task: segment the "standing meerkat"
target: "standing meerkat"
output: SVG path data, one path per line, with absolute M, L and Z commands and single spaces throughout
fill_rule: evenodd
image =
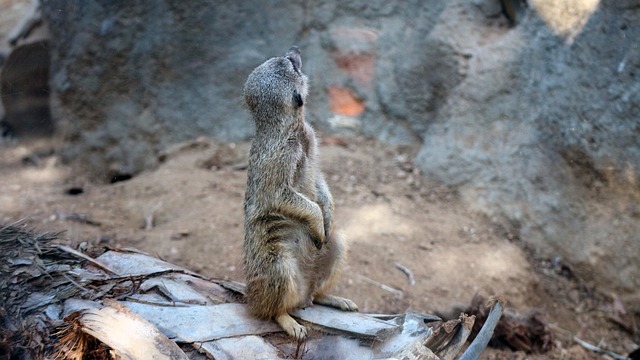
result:
M 327 289 L 333 284 L 346 259 L 346 243 L 333 229 L 333 200 L 318 164 L 316 139 L 313 129 L 305 120 L 304 107 L 308 91 L 307 78 L 303 73 L 300 53 L 297 47 L 292 47 L 284 56 L 271 58 L 259 66 L 249 75 L 242 93 L 256 125 L 256 132 L 250 149 L 247 186 L 244 203 L 245 231 L 243 260 L 247 283 L 247 301 L 251 313 L 261 318 L 273 318 L 291 336 L 298 340 L 306 338 L 306 329 L 289 315 L 290 311 L 315 303 L 331 306 L 347 311 L 357 311 L 357 305 L 351 300 L 326 294 Z

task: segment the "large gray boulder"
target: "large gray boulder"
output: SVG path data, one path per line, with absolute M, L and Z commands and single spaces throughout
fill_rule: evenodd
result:
M 637 300 L 640 295 L 640 120 L 640 46 L 636 40 L 640 35 L 640 8 L 630 2 L 603 1 L 598 7 L 578 9 L 572 13 L 562 12 L 562 1 L 556 3 L 556 17 L 547 13 L 552 5 L 537 0 L 533 13 L 513 30 L 488 32 L 478 19 L 462 9 L 466 5 L 450 6 L 447 10 L 466 37 L 432 34 L 452 47 L 470 55 L 466 76 L 449 94 L 434 121 L 423 134 L 424 143 L 416 161 L 426 176 L 458 188 L 465 201 L 475 208 L 493 216 L 493 220 L 505 219 L 518 231 L 522 240 L 540 255 L 557 258 L 569 264 L 581 276 L 593 279 L 602 286 L 616 289 Z M 568 24 L 560 22 L 562 14 L 569 20 L 574 16 L 580 18 Z
M 253 134 L 253 127 L 241 97 L 241 87 L 251 70 L 269 57 L 281 55 L 293 44 L 299 45 L 303 53 L 303 67 L 312 82 L 308 116 L 320 129 L 373 134 L 391 143 L 419 142 L 427 123 L 417 114 L 434 113 L 449 89 L 460 80 L 456 65 L 460 58 L 443 43 L 431 44 L 424 38 L 438 22 L 439 13 L 445 8 L 445 0 L 427 5 L 417 0 L 401 4 L 382 1 L 336 2 L 279 1 L 266 3 L 250 0 L 227 2 L 192 1 L 187 2 L 161 1 L 116 2 L 101 0 L 75 2 L 52 0 L 41 3 L 52 34 L 51 86 L 53 95 L 53 112 L 59 131 L 69 140 L 64 150 L 65 159 L 84 165 L 101 182 L 116 174 L 134 174 L 157 164 L 157 154 L 170 144 L 202 135 L 225 141 L 246 140 Z M 416 72 L 413 67 L 426 65 L 437 72 Z M 424 95 L 430 99 L 426 105 L 419 101 Z
M 22 137 L 37 136 L 52 136 L 54 128 L 50 114 L 49 93 L 49 61 L 48 30 L 43 21 L 38 1 L 17 3 L 1 12 L 0 17 L 0 138 L 15 135 Z
M 59 127 L 69 141 L 64 154 L 68 160 L 76 160 L 95 173 L 98 181 L 113 175 L 137 173 L 156 164 L 158 153 L 170 144 L 202 135 L 209 135 L 217 139 L 230 141 L 248 138 L 252 133 L 252 125 L 242 105 L 241 89 L 248 72 L 268 56 L 278 55 L 293 44 L 302 25 L 301 17 L 303 7 L 283 4 L 266 5 L 259 2 L 155 1 L 117 2 L 92 0 L 75 2 L 53 0 L 42 3 L 54 41 L 52 52 L 52 88 L 54 92 L 54 114 L 59 122 Z M 285 26 L 284 19 L 292 19 Z

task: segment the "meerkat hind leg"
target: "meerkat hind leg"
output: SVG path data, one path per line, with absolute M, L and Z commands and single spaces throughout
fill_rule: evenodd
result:
M 346 311 L 358 311 L 358 307 L 352 300 L 332 295 L 320 295 L 312 301 L 317 304 L 329 306 L 340 309 Z
M 288 335 L 294 338 L 299 341 L 306 339 L 307 331 L 305 327 L 294 320 L 288 313 L 284 313 L 275 317 L 275 321 L 283 328 Z

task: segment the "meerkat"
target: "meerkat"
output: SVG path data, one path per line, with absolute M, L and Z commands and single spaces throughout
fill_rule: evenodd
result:
M 243 88 L 244 99 L 255 123 L 256 130 L 249 154 L 248 177 L 244 204 L 245 230 L 243 261 L 247 284 L 246 297 L 250 313 L 261 318 L 272 318 L 291 336 L 300 341 L 306 337 L 308 331 L 290 316 L 291 311 L 314 303 L 331 306 L 347 311 L 358 311 L 354 301 L 325 293 L 335 280 L 346 260 L 346 242 L 335 232 L 333 224 L 333 198 L 318 165 L 316 137 L 313 129 L 305 120 L 304 107 L 308 92 L 307 76 L 302 73 L 302 63 L 299 49 L 294 46 L 284 56 L 271 58 L 253 70 Z

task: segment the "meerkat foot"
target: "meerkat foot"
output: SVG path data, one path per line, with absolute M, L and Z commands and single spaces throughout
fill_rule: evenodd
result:
M 358 311 L 358 307 L 353 301 L 349 299 L 331 295 L 322 295 L 316 298 L 312 301 L 317 304 L 329 306 L 340 309 L 346 311 Z
M 294 320 L 288 313 L 284 313 L 275 317 L 276 322 L 283 328 L 288 335 L 299 341 L 306 339 L 307 331 L 305 327 Z

